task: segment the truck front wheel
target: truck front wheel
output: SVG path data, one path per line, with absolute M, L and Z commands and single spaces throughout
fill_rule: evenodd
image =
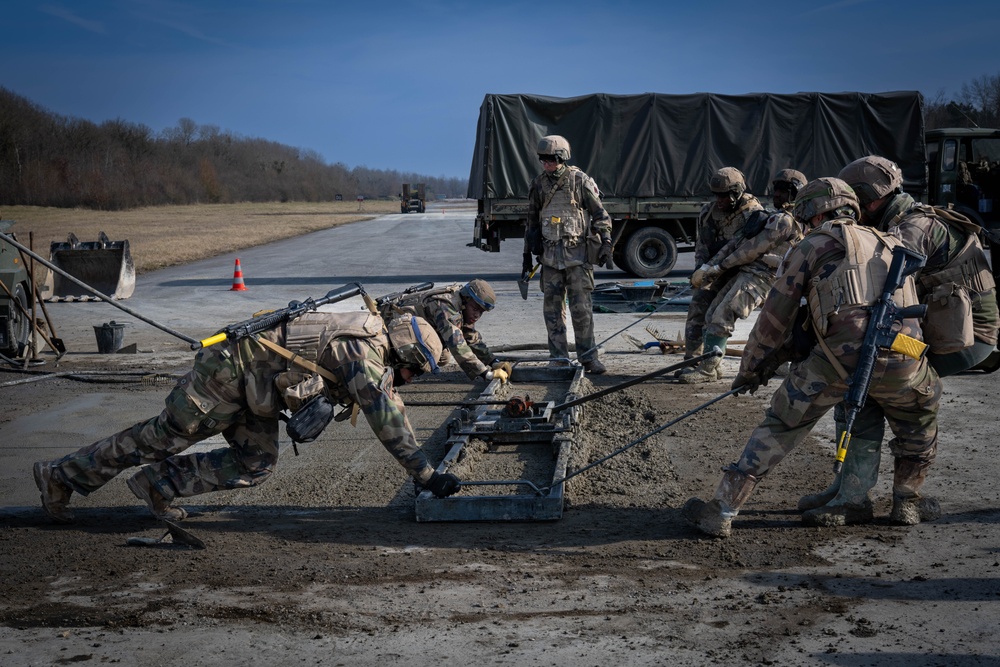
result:
M 637 231 L 627 239 L 622 255 L 623 269 L 641 278 L 659 278 L 665 276 L 675 265 L 677 257 L 677 248 L 673 237 L 666 231 L 657 227 L 646 227 Z

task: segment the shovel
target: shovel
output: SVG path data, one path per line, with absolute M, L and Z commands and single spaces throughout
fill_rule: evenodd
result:
M 527 300 L 528 296 L 528 285 L 531 279 L 540 268 L 540 264 L 536 264 L 532 270 L 526 275 L 522 274 L 521 278 L 518 279 L 517 283 L 522 299 Z
M 204 542 L 189 532 L 181 528 L 173 522 L 164 520 L 168 530 L 159 538 L 131 537 L 127 539 L 126 544 L 130 546 L 164 546 L 181 545 L 196 549 L 205 549 Z M 171 540 L 165 541 L 169 535 Z

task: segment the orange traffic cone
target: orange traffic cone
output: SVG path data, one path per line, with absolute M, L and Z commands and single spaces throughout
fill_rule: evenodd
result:
M 235 266 L 233 284 L 230 291 L 245 291 L 248 289 L 245 285 L 241 268 L 240 260 L 237 258 L 235 261 Z

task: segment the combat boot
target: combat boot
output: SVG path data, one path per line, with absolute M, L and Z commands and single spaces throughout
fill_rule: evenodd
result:
M 171 506 L 169 501 L 151 481 L 144 470 L 140 470 L 127 481 L 128 488 L 137 498 L 144 501 L 152 514 L 157 518 L 162 520 L 179 521 L 187 518 L 187 512 L 182 508 Z
M 596 358 L 590 361 L 581 363 L 587 374 L 596 375 L 606 374 L 607 370 L 604 364 Z
M 690 498 L 682 508 L 682 516 L 691 525 L 707 535 L 718 537 L 730 537 L 732 521 L 751 494 L 760 479 L 758 479 L 731 466 L 724 469 L 724 474 L 712 500 L 706 502 L 698 498 Z
M 930 463 L 896 457 L 894 468 L 893 503 L 889 518 L 890 522 L 899 525 L 916 525 L 923 521 L 933 521 L 941 516 L 940 505 L 936 499 L 922 496 L 918 493 L 925 480 Z
M 703 348 L 703 341 L 700 339 L 685 339 L 685 347 L 684 360 L 688 360 L 701 355 Z M 690 366 L 681 369 L 675 372 L 674 376 L 678 378 L 684 375 L 695 372 L 695 368 Z
M 53 520 L 59 523 L 72 523 L 75 519 L 74 513 L 68 506 L 73 490 L 61 478 L 61 473 L 50 462 L 35 462 L 33 468 L 33 474 L 35 482 L 41 494 L 41 502 L 44 510 Z
M 679 380 L 683 383 L 693 384 L 713 382 L 722 379 L 722 373 L 721 369 L 722 357 L 713 357 L 703 360 L 692 372 L 679 376 Z M 710 351 L 717 346 L 724 354 L 728 339 L 710 334 L 705 336 L 704 343 L 704 350 Z
M 852 439 L 840 474 L 835 495 L 824 505 L 805 511 L 802 516 L 803 523 L 808 526 L 842 526 L 861 523 L 870 523 L 874 518 L 872 502 L 868 494 L 877 482 L 881 448 L 881 443 L 870 440 Z

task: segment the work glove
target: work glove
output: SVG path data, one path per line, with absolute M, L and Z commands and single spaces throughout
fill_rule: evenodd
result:
M 717 265 L 702 264 L 692 275 L 690 279 L 691 285 L 696 289 L 700 289 L 704 285 L 709 283 L 722 273 L 721 268 Z
M 603 241 L 598 254 L 598 264 L 604 266 L 608 269 L 614 269 L 612 258 L 613 256 L 613 249 L 610 241 Z
M 532 259 L 531 253 L 523 253 L 522 268 L 521 280 L 527 281 L 533 268 Z
M 434 472 L 432 475 L 422 486 L 430 491 L 438 498 L 444 498 L 452 495 L 458 492 L 461 488 L 461 480 L 456 476 L 449 473 L 442 473 Z
M 737 375 L 732 384 L 731 389 L 738 394 L 748 393 L 752 395 L 758 390 L 761 384 L 761 378 L 755 373 L 741 374 Z
M 500 379 L 501 384 L 505 384 L 509 381 L 509 377 L 510 373 L 501 368 L 497 368 L 492 371 L 492 375 L 494 379 Z
M 509 377 L 512 371 L 512 363 L 505 361 L 494 360 L 491 365 L 493 371 L 500 370 L 504 371 L 507 375 Z

